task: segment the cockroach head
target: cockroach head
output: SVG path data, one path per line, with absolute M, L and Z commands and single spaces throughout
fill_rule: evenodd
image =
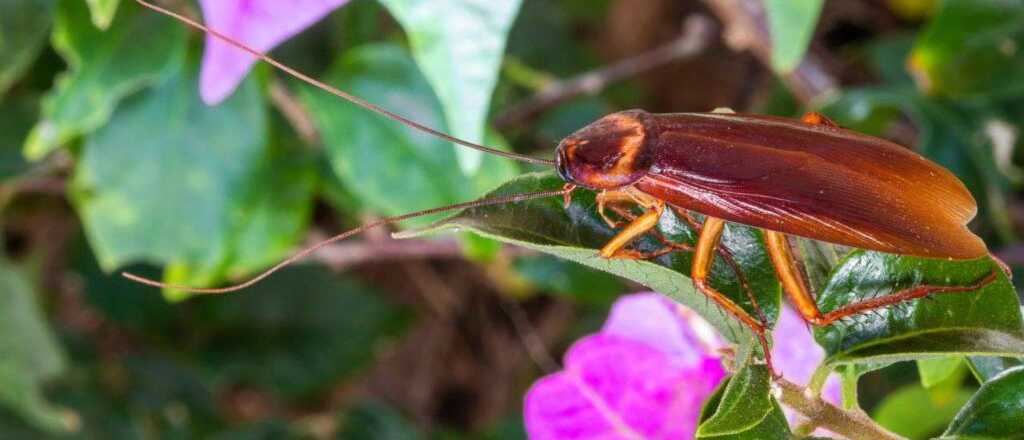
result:
M 650 119 L 648 114 L 641 110 L 629 110 L 611 114 L 596 121 L 568 136 L 559 144 L 556 154 L 556 167 L 560 175 L 566 182 L 592 189 L 602 189 L 613 190 L 631 185 L 647 173 L 653 159 L 649 146 L 654 135 L 649 128 Z

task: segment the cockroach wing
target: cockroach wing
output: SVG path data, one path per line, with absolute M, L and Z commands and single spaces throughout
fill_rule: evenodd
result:
M 976 202 L 961 182 L 950 172 L 908 149 L 885 140 L 826 125 L 816 125 L 775 117 L 721 114 L 655 114 L 658 135 L 654 163 L 646 176 L 636 183 L 636 188 L 680 207 L 735 222 L 819 240 L 871 250 L 932 258 L 970 259 L 989 254 L 984 243 L 964 226 L 977 212 Z

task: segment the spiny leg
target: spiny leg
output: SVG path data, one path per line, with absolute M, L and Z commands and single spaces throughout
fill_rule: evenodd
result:
M 716 249 L 720 256 L 731 268 L 737 277 L 742 289 L 756 312 L 762 324 L 766 327 L 768 326 L 768 321 L 759 305 L 747 279 L 744 273 L 736 262 L 731 252 L 727 247 L 717 245 Z M 678 218 L 682 218 L 694 232 L 700 236 L 702 229 L 702 225 L 687 211 L 672 205 L 669 205 L 673 212 Z
M 664 208 L 664 203 L 660 202 L 646 211 L 620 230 L 599 252 L 600 256 L 606 258 L 623 258 L 634 259 L 629 256 L 629 250 L 624 248 L 630 243 L 644 234 L 656 227 Z
M 768 323 L 767 318 L 760 307 L 745 274 L 736 262 L 730 250 L 723 246 L 717 246 L 716 251 L 719 255 L 730 267 L 736 276 L 741 288 L 755 310 L 763 326 L 767 327 Z M 692 246 L 671 241 L 656 229 L 652 229 L 652 235 L 669 249 L 663 248 L 656 251 L 646 253 L 624 250 L 620 251 L 619 258 L 645 259 L 657 258 L 676 250 L 691 252 L 695 249 Z M 694 219 L 688 212 L 672 205 L 668 205 L 677 217 L 682 218 L 699 236 L 702 225 Z M 621 217 L 633 222 L 637 217 L 627 210 L 611 205 L 607 207 Z
M 947 286 L 925 285 L 909 288 L 884 296 L 857 302 L 824 314 L 820 310 L 798 271 L 797 266 L 785 234 L 777 232 L 764 230 L 764 234 L 767 248 L 784 291 L 805 321 L 816 326 L 826 326 L 839 319 L 912 300 L 943 293 L 960 293 L 978 290 L 997 279 L 997 272 L 993 271 L 977 282 L 968 286 Z
M 771 359 L 771 354 L 766 335 L 766 325 L 759 322 L 734 302 L 710 285 L 709 278 L 714 259 L 724 228 L 725 220 L 707 216 L 702 226 L 695 251 L 691 271 L 691 277 L 695 287 L 705 295 L 713 300 L 726 311 L 742 322 L 754 333 L 763 349 L 766 363 L 773 376 L 777 377 Z

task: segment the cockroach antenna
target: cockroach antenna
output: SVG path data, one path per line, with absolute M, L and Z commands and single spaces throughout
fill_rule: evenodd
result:
M 122 272 L 122 276 L 136 282 L 155 287 L 201 294 L 218 294 L 234 292 L 247 288 L 261 281 L 281 269 L 332 243 L 354 236 L 373 228 L 417 217 L 459 209 L 467 209 L 499 204 L 512 203 L 534 199 L 559 196 L 564 196 L 574 189 L 568 187 L 560 190 L 527 193 L 502 196 L 444 206 L 381 219 L 347 231 L 321 241 L 298 252 L 245 282 L 221 288 L 197 288 L 188 286 L 169 284 L 139 276 L 128 272 Z
M 556 163 L 552 160 L 538 158 L 504 151 L 470 142 L 431 128 L 371 103 L 357 96 L 348 93 L 315 79 L 278 61 L 266 54 L 248 46 L 244 43 L 183 15 L 143 0 L 135 0 L 142 6 L 175 19 L 187 25 L 214 37 L 238 49 L 246 52 L 274 67 L 306 83 L 366 109 L 425 133 L 462 146 L 514 160 L 529 163 L 553 166 Z

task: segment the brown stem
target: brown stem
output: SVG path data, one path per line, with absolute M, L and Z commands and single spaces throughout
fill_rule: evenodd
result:
M 311 117 L 306 110 L 291 93 L 280 80 L 275 79 L 271 82 L 269 90 L 271 102 L 281 113 L 298 134 L 303 141 L 310 145 L 314 145 L 318 143 L 319 139 L 319 135 Z
M 780 392 L 779 401 L 808 418 L 808 424 L 823 428 L 853 440 L 905 440 L 904 438 L 891 432 L 880 426 L 862 412 L 845 411 L 823 400 L 818 396 L 813 395 L 804 388 L 782 378 L 775 380 L 774 384 Z
M 357 265 L 378 262 L 418 259 L 442 258 L 447 259 L 464 259 L 461 245 L 454 239 L 446 239 L 426 240 L 410 239 L 396 240 L 387 238 L 377 241 L 345 242 L 326 247 L 311 257 L 317 261 L 325 264 L 335 270 L 343 270 Z M 503 250 L 508 256 L 516 256 L 528 254 L 533 252 L 516 247 L 508 247 Z
M 569 79 L 553 82 L 533 96 L 513 106 L 495 119 L 495 125 L 500 128 L 519 124 L 553 106 L 579 96 L 597 94 L 609 85 L 672 62 L 691 57 L 701 53 L 714 39 L 714 25 L 710 19 L 702 15 L 694 15 L 687 18 L 682 35 L 669 43 L 598 69 L 590 71 Z
M 707 5 L 723 23 L 725 29 L 723 34 L 728 45 L 735 50 L 749 50 L 764 66 L 771 66 L 771 40 L 763 4 L 760 0 L 704 0 Z M 839 84 L 826 69 L 824 61 L 809 50 L 801 62 L 792 72 L 781 76 L 787 86 L 800 101 L 806 104 L 814 101 L 837 90 Z

